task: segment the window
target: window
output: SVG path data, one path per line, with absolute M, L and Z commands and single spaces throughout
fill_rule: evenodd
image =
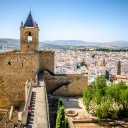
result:
M 10 60 L 8 63 L 9 67 L 11 64 Z
M 28 43 L 32 43 L 32 33 L 30 31 L 28 34 Z

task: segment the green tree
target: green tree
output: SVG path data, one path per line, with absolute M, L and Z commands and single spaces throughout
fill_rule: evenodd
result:
M 58 101 L 58 108 L 56 122 L 56 128 L 68 128 L 68 121 L 65 117 L 65 109 L 63 100 L 60 98 Z
M 107 97 L 114 101 L 114 103 L 116 103 L 119 108 L 122 104 L 121 94 L 125 92 L 124 91 L 127 87 L 125 83 L 124 82 L 120 82 L 116 84 L 115 83 L 110 85 L 107 89 L 106 91 Z
M 61 128 L 64 124 L 65 126 L 64 122 L 65 118 L 64 107 L 60 107 L 57 113 L 56 124 L 56 128 Z
M 91 104 L 92 102 L 94 106 L 95 103 L 96 105 L 97 103 L 97 105 L 101 103 L 101 100 L 102 102 L 105 98 L 107 83 L 106 85 L 106 80 L 104 76 L 100 76 L 98 77 L 97 77 L 96 81 L 95 81 L 83 91 L 83 101 L 86 106 L 86 107 L 89 112 L 89 107 Z M 91 106 L 90 108 L 92 108 Z
M 83 101 L 86 106 L 86 109 L 89 110 L 89 106 L 91 101 L 93 97 L 92 96 L 92 91 L 93 89 L 91 85 L 87 88 L 85 90 L 84 88 L 83 95 Z
M 111 102 L 110 103 L 109 99 L 105 101 L 100 102 L 102 103 L 98 105 L 97 104 L 96 110 L 96 114 L 98 118 L 98 119 L 107 118 L 109 117 L 109 110 Z
M 109 117 L 113 118 L 128 117 L 128 86 L 126 86 L 126 83 L 122 82 L 122 81 L 118 83 L 111 83 L 111 84 L 107 86 L 106 82 L 105 77 L 101 76 L 99 77 L 97 77 L 95 81 L 83 91 L 83 101 L 88 111 L 93 110 L 94 114 L 100 119 L 101 118 L 105 118 Z
M 64 103 L 62 98 L 59 98 L 58 103 L 57 109 L 58 111 L 60 107 L 64 106 Z
M 94 81 L 92 85 L 93 87 L 93 95 L 92 93 L 94 102 L 96 102 L 96 104 L 100 104 L 103 99 L 104 99 L 106 92 L 106 86 L 107 88 L 106 80 L 104 76 L 99 76 L 98 78 L 97 76 L 95 83 Z
M 83 61 L 81 61 L 80 64 L 80 66 L 86 66 L 87 67 L 86 63 Z
M 120 109 L 121 115 L 118 116 L 120 116 L 124 115 L 122 116 L 127 117 L 128 115 L 128 86 L 127 88 L 121 91 L 120 94 L 120 100 L 121 106 L 120 104 L 121 108 Z

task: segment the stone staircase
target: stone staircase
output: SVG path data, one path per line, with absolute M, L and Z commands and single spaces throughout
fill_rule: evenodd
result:
M 39 83 L 37 87 L 33 87 L 32 91 L 32 95 L 31 104 L 32 109 L 31 113 L 28 117 L 28 122 L 26 128 L 50 128 L 49 119 L 48 104 L 47 98 L 47 94 L 45 86 L 45 82 L 43 81 L 43 77 L 39 77 Z

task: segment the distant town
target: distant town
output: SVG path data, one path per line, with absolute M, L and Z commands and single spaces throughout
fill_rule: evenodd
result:
M 95 80 L 97 76 L 104 75 L 107 70 L 109 74 L 113 75 L 117 75 L 117 68 L 118 62 L 121 62 L 121 74 L 124 78 L 125 75 L 127 78 L 128 74 L 128 56 L 127 47 L 124 47 L 124 45 L 128 43 L 127 41 L 125 42 L 120 43 L 119 42 L 120 46 L 118 46 L 118 42 L 116 45 L 111 44 L 111 48 L 108 48 L 108 46 L 104 47 L 104 48 L 98 44 L 98 48 L 97 48 L 94 46 L 89 46 L 89 44 L 86 44 L 86 46 L 80 46 L 84 43 L 81 41 L 81 42 L 78 46 L 78 43 L 76 46 L 75 42 L 79 43 L 79 41 L 75 41 L 74 39 L 74 46 L 72 40 L 70 44 L 70 41 L 48 41 L 44 43 L 40 43 L 40 49 L 50 49 L 55 51 L 55 74 L 83 74 L 88 75 L 88 83 L 90 83 Z M 9 39 L 1 39 L 0 42 L 0 53 L 7 52 L 14 50 L 18 50 L 19 48 L 19 40 Z M 64 42 L 68 43 L 66 44 L 64 46 Z M 116 80 L 122 79 L 122 77 Z M 128 83 L 128 80 L 126 80 L 127 81 Z

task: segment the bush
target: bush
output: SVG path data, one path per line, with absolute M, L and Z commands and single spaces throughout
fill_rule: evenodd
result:
M 107 118 L 109 117 L 109 113 L 110 103 L 109 101 L 102 101 L 104 102 L 100 102 L 102 103 L 96 107 L 96 116 L 97 114 L 98 119 Z
M 86 109 L 89 110 L 89 106 L 92 99 L 92 89 L 90 85 L 89 87 L 84 90 L 83 93 L 83 101 L 86 106 Z
M 93 82 L 92 85 L 88 86 L 83 92 L 83 101 L 85 105 L 88 112 L 93 109 L 94 114 L 100 119 L 102 118 L 106 118 L 110 117 L 113 118 L 128 117 L 128 87 L 124 82 L 120 82 L 116 84 L 110 84 L 108 87 L 106 83 L 105 77 L 101 76 L 99 77 L 97 77 L 96 81 Z

